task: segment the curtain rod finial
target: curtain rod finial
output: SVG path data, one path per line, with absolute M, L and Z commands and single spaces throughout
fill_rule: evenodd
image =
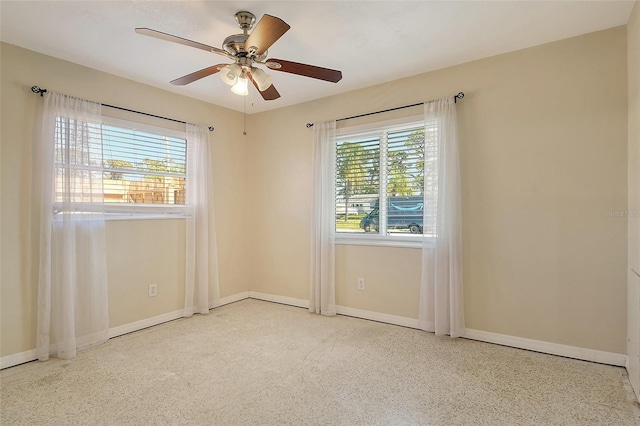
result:
M 213 126 L 209 126 L 208 129 L 210 131 L 214 131 L 214 127 Z
M 45 89 L 43 89 L 38 86 L 32 86 L 31 89 L 32 92 L 38 94 L 42 95 L 40 96 L 42 97 L 45 92 L 46 94 L 47 90 Z
M 306 126 L 308 128 L 312 127 L 314 124 L 315 123 L 307 123 Z

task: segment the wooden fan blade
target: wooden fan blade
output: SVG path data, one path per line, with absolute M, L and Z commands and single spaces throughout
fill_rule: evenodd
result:
M 229 54 L 225 51 L 221 49 L 201 43 L 190 40 L 176 36 L 151 29 L 147 28 L 136 28 L 135 32 L 139 34 L 148 36 L 172 42 L 196 48 L 229 57 Z
M 255 87 L 260 93 L 264 100 L 274 100 L 279 98 L 280 96 L 279 92 L 276 89 L 273 84 L 269 86 L 266 90 L 262 91 L 260 91 L 258 86 L 254 79 L 253 78 L 250 72 L 247 74 L 249 78 L 252 82 Z
M 258 56 L 262 54 L 285 33 L 290 29 L 289 25 L 279 18 L 265 14 L 260 20 L 247 39 L 244 44 L 246 52 L 252 52 Z
M 269 68 L 273 70 L 285 72 L 327 81 L 336 83 L 342 79 L 342 75 L 341 71 L 311 65 L 276 59 L 268 59 L 265 64 Z
M 192 73 L 171 81 L 170 83 L 174 85 L 185 85 L 191 83 L 200 79 L 219 72 L 221 68 L 228 64 L 218 64 Z

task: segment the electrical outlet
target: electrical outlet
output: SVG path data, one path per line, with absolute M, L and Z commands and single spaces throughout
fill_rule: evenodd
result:
M 156 297 L 157 295 L 157 284 L 150 284 L 148 288 L 148 296 L 151 297 Z
M 358 278 L 358 290 L 360 290 L 364 291 L 366 287 L 365 284 L 365 278 Z

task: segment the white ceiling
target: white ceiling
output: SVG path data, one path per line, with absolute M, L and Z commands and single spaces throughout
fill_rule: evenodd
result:
M 238 10 L 249 10 L 259 19 L 264 13 L 277 16 L 289 24 L 292 28 L 270 48 L 268 56 L 341 70 L 344 78 L 336 84 L 275 71 L 269 71 L 282 98 L 265 102 L 254 89 L 247 99 L 247 114 L 295 104 L 510 51 L 626 24 L 633 6 L 633 1 L 348 1 L 0 1 L 0 39 L 5 42 L 242 112 L 244 98 L 234 95 L 216 74 L 186 86 L 172 86 L 168 81 L 214 64 L 227 62 L 226 58 L 200 50 L 136 34 L 134 28 L 147 27 L 218 47 L 227 35 L 240 33 L 233 16 Z

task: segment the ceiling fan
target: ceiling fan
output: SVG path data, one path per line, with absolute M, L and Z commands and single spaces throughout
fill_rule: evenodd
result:
M 253 29 L 256 19 L 252 13 L 245 11 L 235 13 L 235 19 L 243 33 L 229 36 L 223 42 L 222 49 L 147 28 L 135 28 L 136 33 L 196 48 L 224 56 L 233 61 L 229 64 L 217 64 L 173 80 L 169 83 L 176 85 L 185 85 L 219 72 L 223 81 L 232 87 L 232 92 L 245 97 L 248 93 L 248 80 L 250 80 L 265 100 L 274 100 L 281 96 L 273 85 L 273 78 L 255 65 L 263 65 L 272 70 L 290 73 L 336 83 L 342 79 L 341 71 L 305 64 L 271 58 L 267 59 L 267 50 L 285 33 L 290 29 L 289 25 L 279 18 L 265 14 Z

